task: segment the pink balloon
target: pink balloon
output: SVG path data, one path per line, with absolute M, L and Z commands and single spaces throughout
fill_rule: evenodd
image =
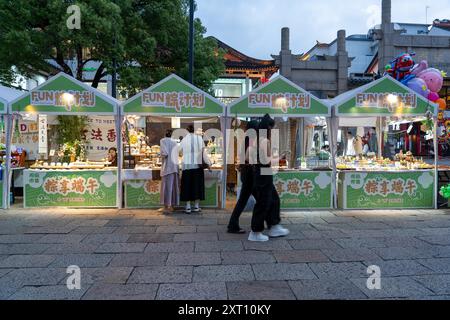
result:
M 420 78 L 425 81 L 429 90 L 433 92 L 438 92 L 442 89 L 443 83 L 443 77 L 440 71 L 434 68 L 428 68 L 417 74 L 417 77 Z
M 433 102 L 437 101 L 440 98 L 438 93 L 431 91 L 428 96 L 428 99 Z

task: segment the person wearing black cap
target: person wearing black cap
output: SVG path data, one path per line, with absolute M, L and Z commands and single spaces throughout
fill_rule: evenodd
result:
M 240 178 L 242 183 L 240 192 L 239 197 L 231 216 L 229 222 L 227 229 L 228 233 L 245 233 L 245 231 L 239 227 L 239 219 L 242 213 L 246 206 L 249 199 L 252 194 L 253 190 L 253 161 L 249 161 L 249 150 L 254 149 L 255 141 L 251 141 L 251 138 L 247 135 L 245 138 L 245 160 L 243 163 L 239 163 Z M 258 120 L 253 120 L 248 122 L 246 127 L 246 131 L 251 130 L 255 130 L 255 134 L 258 127 Z
M 270 131 L 275 126 L 275 122 L 267 113 L 260 121 L 258 133 L 258 154 L 257 163 L 254 169 L 254 173 L 253 194 L 256 200 L 251 223 L 251 231 L 248 238 L 249 241 L 268 241 L 270 237 L 279 237 L 289 235 L 289 230 L 280 225 L 281 220 L 280 215 L 280 199 L 273 183 L 273 174 L 269 174 L 271 166 L 271 146 L 270 142 L 271 136 Z M 264 230 L 264 220 L 269 230 L 268 237 L 261 232 Z M 261 138 L 261 130 L 267 130 L 267 138 Z M 268 155 L 263 155 L 264 146 L 267 146 Z

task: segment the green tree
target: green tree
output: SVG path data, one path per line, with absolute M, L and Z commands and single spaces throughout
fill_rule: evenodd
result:
M 62 71 L 82 81 L 83 69 L 89 61 L 101 61 L 100 66 L 95 71 L 92 86 L 97 87 L 100 79 L 111 73 L 114 58 L 117 64 L 117 71 L 120 76 L 118 85 L 122 93 L 132 94 L 158 81 L 171 73 L 175 73 L 187 79 L 188 67 L 188 0 L 82 0 L 76 1 L 64 0 L 1 0 L 0 8 L 0 81 L 7 83 L 20 74 L 29 77 L 43 72 L 51 74 Z M 195 49 L 194 84 L 207 91 L 212 81 L 224 72 L 223 52 L 219 51 L 214 40 L 204 37 L 206 29 L 202 25 L 200 19 L 195 19 Z M 78 5 L 81 13 L 81 29 L 70 29 L 65 25 L 71 13 L 67 13 L 67 7 L 72 4 Z M 75 67 L 68 64 L 70 60 L 76 61 Z

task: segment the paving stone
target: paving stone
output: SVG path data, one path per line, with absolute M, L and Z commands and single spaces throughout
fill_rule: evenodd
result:
M 193 282 L 201 282 L 240 281 L 251 281 L 255 279 L 252 269 L 250 265 L 221 265 L 219 266 L 199 266 L 194 268 L 193 273 Z
M 152 234 L 131 234 L 127 241 L 128 242 L 135 242 L 133 243 L 141 242 L 150 243 L 148 242 L 154 243 L 169 242 L 173 242 L 174 236 L 174 234 L 150 233 Z
M 278 263 L 296 263 L 319 262 L 327 262 L 330 260 L 319 250 L 285 250 L 281 251 L 274 251 L 273 254 L 275 258 Z
M 191 241 L 216 241 L 218 240 L 217 233 L 185 233 L 181 234 L 175 234 L 174 241 L 177 242 L 182 241 L 180 242 Z
M 195 266 L 204 265 L 209 265 L 220 264 L 221 260 L 220 253 L 214 252 L 193 252 L 189 253 L 170 253 L 167 260 L 166 265 L 191 265 Z
M 165 265 L 167 258 L 168 254 L 159 252 L 148 252 L 144 253 L 130 253 L 116 254 L 108 266 L 117 267 L 131 267 L 146 266 Z
M 311 279 L 315 279 L 317 278 L 311 270 L 307 264 L 303 263 L 292 264 L 282 263 L 274 263 L 270 264 L 253 264 L 252 266 L 255 276 L 257 280 L 290 280 Z
M 89 219 L 85 217 L 80 217 L 80 218 L 73 221 L 66 225 L 67 226 L 86 227 L 101 227 L 106 225 L 110 220 L 104 219 Z
M 150 266 L 148 267 L 136 267 L 130 277 L 127 283 L 190 283 L 192 280 L 193 266 Z
M 141 220 L 135 219 L 123 218 L 125 219 L 114 219 L 105 224 L 105 226 L 110 227 L 133 226 L 142 226 L 142 224 L 143 224 Z
M 429 268 L 418 262 L 422 260 L 391 260 L 387 261 L 367 262 L 363 262 L 366 266 L 373 265 L 377 265 L 380 269 L 381 275 L 382 277 L 386 276 L 390 277 L 401 276 L 408 276 L 428 274 L 433 273 L 432 269 Z
M 6 287 L 19 288 L 23 286 L 30 285 L 34 286 L 47 285 L 56 285 L 62 279 L 67 275 L 66 268 L 52 268 L 48 267 L 46 268 L 28 268 L 14 269 L 9 272 L 0 279 L 0 287 Z
M 88 253 L 92 253 L 101 245 L 98 243 L 72 243 L 70 244 L 55 244 L 51 245 L 46 249 L 44 253 L 47 254 L 69 254 Z
M 29 243 L 25 244 L 0 244 L 0 254 L 10 255 L 19 254 L 39 254 L 43 253 L 46 249 L 48 249 L 50 245 L 46 244 L 40 244 Z
M 69 233 L 78 227 L 74 226 L 44 226 L 42 227 L 30 227 L 26 229 L 24 233 L 29 234 L 65 234 Z
M 379 256 L 369 249 L 365 248 L 347 248 L 343 249 L 322 249 L 322 251 L 331 261 L 336 262 L 345 262 L 358 261 L 362 261 L 366 260 L 374 262 L 382 260 Z
M 289 243 L 293 249 L 303 250 L 304 249 L 337 249 L 341 248 L 340 246 L 336 244 L 337 243 L 329 239 L 305 239 L 303 240 L 290 240 Z
M 147 244 L 145 243 L 122 243 L 116 242 L 118 243 L 104 243 L 98 247 L 95 251 L 97 253 L 124 253 L 143 252 Z
M 0 261 L 0 268 L 20 268 L 47 267 L 55 260 L 55 256 L 51 255 L 11 255 L 6 258 Z
M 114 255 L 110 254 L 68 254 L 62 255 L 57 256 L 54 262 L 49 267 L 58 267 L 67 268 L 68 266 L 75 265 L 81 268 L 86 267 L 106 267 L 110 262 L 113 258 Z
M 1 278 L 13 270 L 15 269 L 0 269 L 0 278 Z
M 148 226 L 121 226 L 123 227 L 118 227 L 116 231 L 113 233 L 118 234 L 151 234 L 155 232 L 156 231 L 156 227 Z
M 243 241 L 244 248 L 247 250 L 257 250 L 263 251 L 284 250 L 292 250 L 292 248 L 287 240 L 276 239 L 276 240 L 273 239 L 267 242 L 259 242 Z M 290 240 L 293 241 L 298 241 L 296 240 Z
M 158 284 L 93 284 L 89 289 L 82 297 L 83 300 L 154 300 L 158 289 Z
M 409 259 L 428 258 L 432 258 L 434 254 L 433 250 L 422 248 L 417 248 L 395 247 L 391 247 L 387 248 L 378 248 L 370 249 L 373 251 L 384 260 L 404 260 Z
M 0 243 L 3 244 L 8 244 L 19 243 L 23 244 L 28 243 L 36 243 L 39 239 L 43 237 L 43 235 L 36 235 L 22 234 L 19 234 L 15 235 L 0 235 Z
M 228 295 L 229 300 L 295 300 L 295 296 L 286 281 L 239 281 L 237 282 L 228 282 L 226 283 Z
M 244 251 L 234 252 L 229 251 L 221 253 L 222 264 L 227 265 L 232 265 L 260 263 L 274 263 L 275 259 L 273 255 L 269 252 L 249 250 Z
M 417 237 L 420 239 L 430 244 L 435 245 L 450 246 L 450 234 L 446 234 L 448 235 L 439 235 L 427 236 L 423 236 Z
M 422 285 L 436 294 L 446 295 L 450 295 L 450 274 L 441 274 L 439 275 L 428 275 L 414 276 L 413 278 Z
M 184 233 L 195 233 L 196 231 L 196 227 L 194 226 L 158 226 L 156 230 L 157 233 L 175 233 L 179 234 Z
M 366 299 L 367 297 L 361 290 L 348 280 L 336 279 L 316 279 L 312 280 L 289 281 L 288 283 L 298 300 L 310 300 L 349 299 L 353 300 L 358 299 Z
M 77 243 L 82 241 L 86 236 L 87 235 L 79 234 L 66 234 L 62 235 L 58 234 L 50 234 L 44 236 L 37 241 L 37 242 L 42 243 Z
M 167 219 L 155 219 L 145 220 L 145 221 L 144 225 L 149 226 L 173 226 L 180 225 L 180 220 L 169 219 L 165 218 Z
M 129 239 L 130 235 L 124 234 L 90 234 L 92 235 L 88 235 L 83 239 L 82 243 L 103 243 L 120 242 L 124 243 L 125 242 Z
M 8 298 L 11 300 L 79 300 L 85 293 L 87 289 L 82 287 L 80 290 L 70 290 L 65 286 L 58 285 L 56 286 L 24 287 L 20 289 L 20 290 L 13 295 Z
M 100 283 L 105 284 L 103 283 L 125 284 L 133 271 L 133 267 L 111 267 L 102 267 L 98 268 L 94 267 L 80 267 L 81 277 L 81 286 L 84 287 L 88 285 Z M 59 283 L 65 285 L 70 274 L 66 274 L 66 277 Z
M 231 251 L 241 251 L 243 250 L 243 246 L 241 241 L 199 241 L 195 242 L 195 251 L 198 252 L 210 252 Z
M 370 248 L 393 247 L 418 247 L 416 248 L 425 247 L 429 247 L 429 245 L 423 241 L 420 240 L 413 237 L 395 237 L 383 238 L 380 237 L 376 238 L 352 238 L 338 239 L 334 239 L 334 241 L 344 248 L 352 248 L 359 247 Z
M 157 297 L 158 300 L 227 300 L 227 289 L 224 282 L 195 282 L 197 283 L 179 284 L 160 284 Z
M 212 225 L 201 225 L 196 227 L 196 232 L 201 233 L 205 232 L 208 233 L 222 233 L 227 231 L 226 226 Z
M 145 248 L 145 252 L 193 252 L 194 250 L 194 242 L 178 242 L 176 243 L 172 242 L 168 242 L 166 243 L 148 243 L 147 247 Z
M 427 295 L 431 295 L 434 293 L 426 288 L 417 281 L 410 277 L 381 277 L 381 289 L 367 289 L 367 278 L 350 279 L 359 289 L 363 291 L 365 295 L 372 299 L 387 298 L 401 298 L 421 296 Z
M 72 234 L 110 234 L 114 232 L 119 227 L 107 227 L 87 226 L 79 226 L 69 233 Z
M 348 235 L 339 230 L 328 230 L 318 231 L 314 229 L 315 230 L 306 230 L 302 231 L 304 238 L 309 239 L 319 239 L 323 238 L 327 239 L 344 238 L 348 237 Z
M 233 234 L 225 232 L 218 232 L 217 235 L 218 235 L 218 239 L 219 241 L 223 241 L 236 240 L 236 241 L 247 240 L 248 238 L 248 233 L 246 234 Z
M 216 226 L 218 221 L 217 219 L 205 218 L 197 218 L 193 219 L 182 219 L 180 224 L 183 226 Z
M 319 279 L 324 278 L 331 279 L 344 279 L 362 277 L 367 277 L 367 266 L 366 266 L 360 262 L 349 262 L 333 263 L 309 263 L 308 265 Z
M 432 258 L 430 259 L 418 259 L 417 262 L 431 270 L 438 273 L 450 273 L 450 258 Z

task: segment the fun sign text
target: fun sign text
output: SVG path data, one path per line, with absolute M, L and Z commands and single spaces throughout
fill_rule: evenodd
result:
M 94 92 L 87 91 L 81 91 L 71 90 L 67 91 L 59 90 L 40 90 L 38 91 L 32 91 L 30 96 L 31 104 L 34 105 L 48 105 L 58 107 L 64 107 L 67 111 L 71 111 L 73 107 L 95 107 L 95 96 Z
M 310 109 L 311 100 L 309 95 L 304 93 L 250 93 L 248 97 L 248 104 L 250 108 L 265 108 L 278 109 L 285 113 L 286 113 L 290 110 L 301 109 Z
M 183 108 L 192 108 L 205 109 L 205 95 L 201 93 L 195 92 L 192 93 L 188 92 L 144 92 L 142 95 L 142 106 L 147 107 L 162 107 L 171 109 L 175 109 L 176 112 L 181 112 Z
M 417 98 L 415 94 L 411 93 L 360 93 L 356 95 L 356 107 L 367 107 L 371 108 L 388 109 L 390 112 L 397 108 L 417 108 Z

